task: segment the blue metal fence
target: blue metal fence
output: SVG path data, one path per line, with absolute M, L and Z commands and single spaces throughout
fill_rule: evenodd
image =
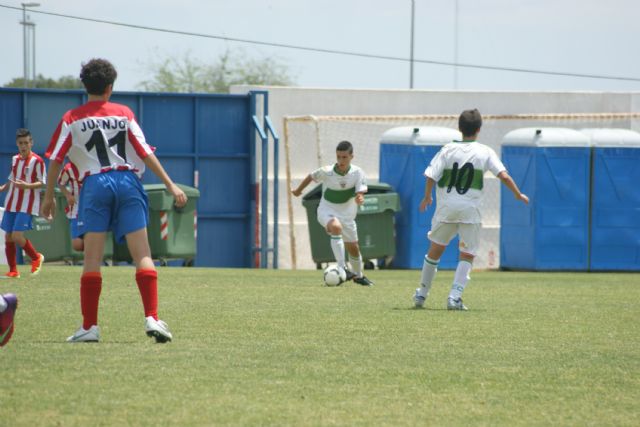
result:
M 174 181 L 199 188 L 200 193 L 197 209 L 198 243 L 195 265 L 217 267 L 268 267 L 268 255 L 272 253 L 272 266 L 277 269 L 277 212 L 278 138 L 268 116 L 268 93 L 261 91 L 244 95 L 210 94 L 177 94 L 138 92 L 116 92 L 110 100 L 129 106 L 136 116 L 149 143 L 156 147 L 156 154 Z M 17 151 L 15 144 L 15 130 L 20 127 L 29 127 L 34 138 L 34 151 L 42 156 L 60 117 L 68 110 L 76 107 L 87 101 L 84 92 L 76 90 L 56 90 L 0 88 L 0 177 L 8 176 L 12 157 Z M 269 134 L 273 142 L 274 212 L 273 237 L 269 243 L 268 210 L 268 192 Z M 261 141 L 261 168 L 256 168 L 256 133 Z M 159 183 L 153 173 L 143 175 L 143 184 Z M 261 209 L 256 209 L 257 188 L 261 191 Z M 257 172 L 261 172 L 261 185 L 257 184 Z M 262 114 L 257 113 L 260 99 Z M 256 240 L 256 228 L 260 237 Z

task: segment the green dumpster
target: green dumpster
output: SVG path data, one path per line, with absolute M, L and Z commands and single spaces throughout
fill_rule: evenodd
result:
M 173 259 L 183 259 L 185 265 L 192 265 L 196 254 L 196 206 L 200 193 L 198 189 L 180 184 L 177 184 L 185 193 L 188 198 L 187 204 L 182 208 L 175 207 L 173 196 L 168 192 L 163 184 L 149 184 L 144 186 L 149 202 L 149 223 L 147 229 L 152 258 L 160 261 L 160 265 L 166 265 L 167 261 Z M 132 260 L 126 245 L 114 242 L 114 262 L 131 262 Z
M 359 206 L 356 221 L 358 232 L 359 245 L 364 261 L 368 262 L 375 259 L 380 267 L 388 266 L 396 253 L 395 232 L 395 213 L 400 210 L 400 203 L 398 194 L 394 192 L 390 185 L 384 183 L 368 184 L 368 191 L 365 195 L 363 205 Z M 310 238 L 312 257 L 318 268 L 324 263 L 335 261 L 331 248 L 329 236 L 324 228 L 318 223 L 316 213 L 322 194 L 322 185 L 319 185 L 303 196 L 302 203 L 306 209 Z

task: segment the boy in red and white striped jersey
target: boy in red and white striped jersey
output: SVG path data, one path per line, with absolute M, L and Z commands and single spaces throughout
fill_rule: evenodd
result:
M 8 191 L 5 201 L 5 210 L 0 227 L 5 233 L 5 253 L 10 270 L 5 276 L 12 278 L 19 278 L 20 274 L 17 269 L 16 252 L 16 244 L 22 248 L 31 259 L 31 272 L 33 276 L 39 273 L 44 261 L 44 256 L 36 251 L 29 240 L 25 238 L 24 231 L 32 229 L 32 215 L 38 215 L 40 206 L 40 189 L 45 183 L 45 165 L 43 159 L 32 151 L 33 141 L 29 129 L 19 128 L 16 133 L 16 144 L 20 153 L 12 157 L 12 165 L 7 184 L 0 185 L 0 192 Z
M 55 212 L 54 191 L 55 183 L 66 157 L 75 166 L 81 184 L 77 228 L 84 241 L 84 256 L 83 271 L 80 281 L 80 303 L 83 320 L 81 327 L 66 341 L 74 343 L 99 341 L 98 312 L 102 283 L 101 269 L 107 232 L 112 231 L 116 242 L 126 242 L 136 268 L 135 278 L 142 300 L 145 318 L 145 333 L 160 343 L 171 341 L 173 337 L 166 323 L 158 318 L 158 278 L 147 237 L 148 213 L 148 198 L 139 179 L 147 166 L 165 185 L 168 192 L 174 196 L 176 207 L 183 207 L 187 202 L 187 196 L 171 179 L 153 152 L 131 110 L 126 105 L 109 102 L 117 74 L 112 64 L 104 59 L 95 58 L 82 65 L 80 76 L 88 96 L 85 104 L 65 113 L 53 135 L 45 156 L 50 159 L 46 192 L 42 204 L 42 213 L 45 218 L 52 218 Z
M 82 252 L 84 249 L 84 242 L 78 228 L 77 223 L 79 200 L 81 185 L 78 174 L 78 170 L 73 163 L 69 162 L 64 167 L 58 178 L 58 187 L 66 198 L 67 204 L 65 208 L 65 213 L 70 222 L 72 243 L 72 247 L 75 251 Z

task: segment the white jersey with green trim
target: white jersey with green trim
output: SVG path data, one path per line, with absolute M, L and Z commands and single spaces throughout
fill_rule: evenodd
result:
M 454 141 L 442 147 L 431 161 L 423 175 L 436 181 L 436 210 L 432 221 L 455 223 L 481 223 L 481 217 L 479 209 L 483 194 L 483 176 L 486 171 L 490 171 L 496 176 L 506 169 L 493 149 L 476 141 Z
M 357 205 L 354 198 L 356 193 L 367 192 L 367 187 L 366 178 L 363 170 L 358 166 L 351 164 L 349 169 L 346 173 L 342 174 L 336 170 L 336 165 L 330 165 L 317 169 L 310 174 L 314 182 L 322 184 L 322 197 L 320 202 L 320 206 L 330 207 L 342 216 L 355 218 L 357 211 Z

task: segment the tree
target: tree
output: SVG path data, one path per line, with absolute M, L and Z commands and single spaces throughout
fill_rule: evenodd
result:
M 151 64 L 152 79 L 140 82 L 140 87 L 144 90 L 158 92 L 203 92 L 208 93 L 219 92 L 228 93 L 230 86 L 236 84 L 269 85 L 291 85 L 295 83 L 289 73 L 287 66 L 271 58 L 253 59 L 247 59 L 238 57 L 242 52 L 232 55 L 228 49 L 212 64 L 205 64 L 192 58 L 189 52 L 179 59 L 170 57 L 158 62 Z
M 82 89 L 83 86 L 79 78 L 71 76 L 72 75 L 63 76 L 57 79 L 48 78 L 43 76 L 42 74 L 38 74 L 35 80 L 29 80 L 27 86 L 23 78 L 15 78 L 8 83 L 4 85 L 4 87 L 17 88 L 23 88 L 27 87 L 31 88 L 69 89 Z

